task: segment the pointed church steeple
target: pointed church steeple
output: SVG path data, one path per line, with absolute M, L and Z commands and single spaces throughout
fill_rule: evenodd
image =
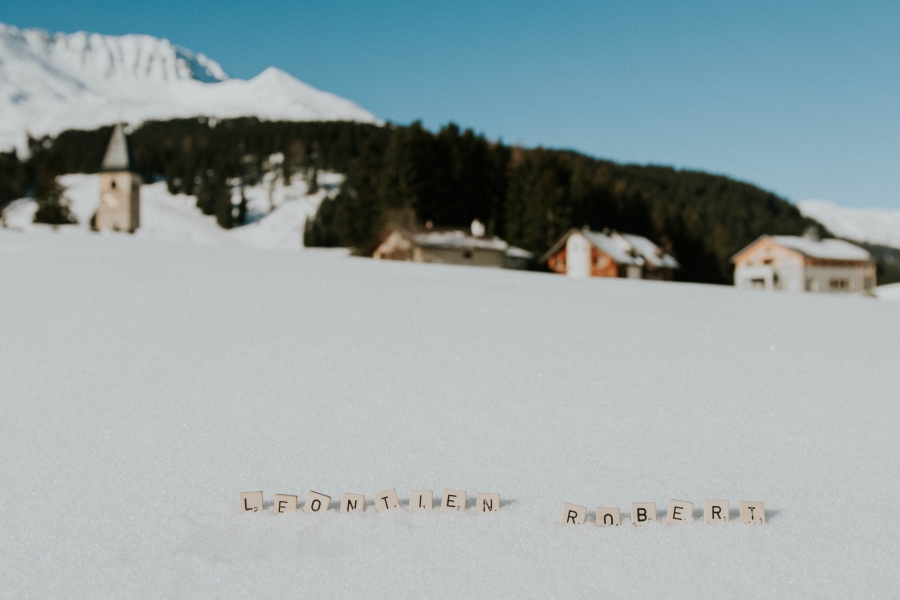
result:
M 132 171 L 132 163 L 124 130 L 122 124 L 116 124 L 109 142 L 108 147 L 101 166 L 101 172 L 120 171 Z
M 109 229 L 119 231 L 135 232 L 140 226 L 140 193 L 141 177 L 134 172 L 124 128 L 121 124 L 116 124 L 100 169 L 100 203 L 93 220 L 94 228 L 98 230 Z

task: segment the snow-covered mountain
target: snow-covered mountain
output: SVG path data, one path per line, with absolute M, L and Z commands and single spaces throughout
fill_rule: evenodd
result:
M 94 128 L 116 122 L 140 123 L 146 120 L 206 115 L 223 118 L 245 116 L 257 116 L 264 119 L 306 120 L 345 120 L 379 122 L 373 114 L 348 100 L 312 87 L 275 68 L 269 68 L 251 80 L 230 79 L 217 62 L 165 40 L 146 35 L 109 36 L 82 32 L 53 34 L 37 29 L 21 29 L 0 23 L 0 149 L 24 148 L 27 134 L 37 136 L 56 133 L 71 128 Z
M 811 200 L 800 201 L 797 206 L 803 215 L 817 220 L 837 236 L 858 241 L 900 248 L 900 210 L 843 207 L 826 200 Z

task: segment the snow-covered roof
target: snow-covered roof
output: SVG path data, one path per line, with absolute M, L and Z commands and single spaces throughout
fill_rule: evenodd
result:
M 562 247 L 573 233 L 578 233 L 582 235 L 594 246 L 606 254 L 618 264 L 640 266 L 647 265 L 654 268 L 665 268 L 680 269 L 680 264 L 677 260 L 647 238 L 639 235 L 614 233 L 610 234 L 583 229 L 572 229 L 567 233 L 541 258 L 541 262 L 545 261 Z
M 782 246 L 789 248 L 809 257 L 822 259 L 841 260 L 854 260 L 867 261 L 872 259 L 868 251 L 851 243 L 837 239 L 825 239 L 817 240 L 801 236 L 770 236 L 773 241 Z
M 420 233 L 413 236 L 413 242 L 420 247 L 455 249 L 473 249 L 492 250 L 502 252 L 508 249 L 508 243 L 498 237 L 476 237 L 463 230 L 450 230 L 448 231 L 436 231 Z
M 121 124 L 117 124 L 114 129 L 110 139 L 108 147 L 101 166 L 101 171 L 127 171 L 131 170 L 131 163 L 126 139 L 124 130 Z
M 828 260 L 861 261 L 871 261 L 871 255 L 865 249 L 846 241 L 832 238 L 824 239 L 816 239 L 804 236 L 775 235 L 771 236 L 764 235 L 759 238 L 741 250 L 732 257 L 732 262 L 740 255 L 763 239 L 769 238 L 775 243 L 781 246 L 795 251 L 809 258 Z
M 514 258 L 520 258 L 530 260 L 534 259 L 534 253 L 533 253 L 521 248 L 513 246 L 509 246 L 506 251 L 506 256 Z

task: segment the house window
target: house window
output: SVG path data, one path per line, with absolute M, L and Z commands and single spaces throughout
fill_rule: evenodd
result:
M 833 290 L 844 290 L 849 289 L 849 280 L 841 278 L 831 278 L 829 284 L 830 288 Z
M 764 289 L 765 287 L 765 279 L 759 278 L 755 279 L 751 279 L 751 287 L 756 288 Z
M 110 185 L 112 190 L 116 188 L 116 184 L 115 180 L 112 180 Z
M 467 259 L 471 259 L 473 255 L 473 252 L 469 250 L 467 250 L 463 252 L 463 258 Z
M 764 265 L 772 265 L 774 261 L 770 258 L 771 259 L 765 259 L 763 262 Z
M 871 290 L 874 286 L 874 282 L 873 278 L 867 276 L 864 280 L 864 288 L 867 290 Z

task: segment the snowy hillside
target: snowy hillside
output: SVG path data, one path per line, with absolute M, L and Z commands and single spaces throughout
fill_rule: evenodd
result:
M 555 275 L 173 244 L 121 235 L 29 235 L 0 228 L 0 400 L 0 580 L 9 598 L 644 598 L 900 598 L 900 480 L 895 474 L 900 456 L 897 345 L 900 336 L 900 304 L 849 297 L 744 292 L 727 287 L 611 279 L 575 280 Z M 630 502 L 654 500 L 661 511 L 670 498 L 692 501 L 698 518 L 705 497 L 732 501 L 765 501 L 767 525 L 630 525 Z M 394 487 L 404 503 L 413 489 L 499 492 L 504 505 L 496 514 L 373 511 L 372 493 Z M 562 502 L 622 508 L 622 527 L 559 526 Z M 310 489 L 331 495 L 333 509 L 322 515 L 272 513 L 274 493 L 305 495 Z M 365 493 L 370 503 L 364 513 L 340 514 L 333 507 L 342 492 Z M 267 508 L 263 513 L 239 513 L 238 493 L 263 489 Z
M 269 172 L 258 185 L 244 189 L 248 202 L 248 224 L 228 230 L 219 227 L 214 217 L 205 215 L 196 207 L 196 198 L 192 196 L 170 195 L 164 181 L 141 186 L 141 227 L 134 236 L 140 238 L 181 241 L 203 244 L 231 245 L 263 249 L 298 250 L 303 249 L 303 233 L 306 220 L 314 216 L 318 206 L 325 197 L 335 194 L 344 177 L 340 174 L 322 173 L 318 175 L 319 191 L 309 196 L 307 185 L 298 175 L 293 178 L 290 186 L 286 186 L 274 172 Z M 100 192 L 99 174 L 69 174 L 58 179 L 66 189 L 65 194 L 78 221 L 78 226 L 64 227 L 60 230 L 67 234 L 88 233 L 90 221 L 99 204 Z M 32 223 L 36 207 L 34 199 L 26 198 L 14 202 L 0 214 L 0 224 L 10 229 L 26 232 L 48 232 L 50 227 Z
M 843 207 L 826 200 L 804 200 L 797 205 L 803 215 L 814 219 L 821 223 L 837 236 L 848 239 L 900 248 L 900 210 L 882 209 L 863 209 Z
M 0 23 L 0 149 L 24 148 L 26 131 L 36 136 L 57 133 L 66 129 L 91 129 L 116 122 L 140 123 L 145 120 L 205 115 L 216 117 L 257 116 L 264 119 L 377 121 L 374 115 L 348 100 L 314 88 L 275 68 L 269 68 L 250 81 L 229 79 L 218 63 L 204 56 L 174 45 L 167 40 L 144 35 L 107 36 L 82 32 L 52 35 L 37 29 L 20 30 Z

